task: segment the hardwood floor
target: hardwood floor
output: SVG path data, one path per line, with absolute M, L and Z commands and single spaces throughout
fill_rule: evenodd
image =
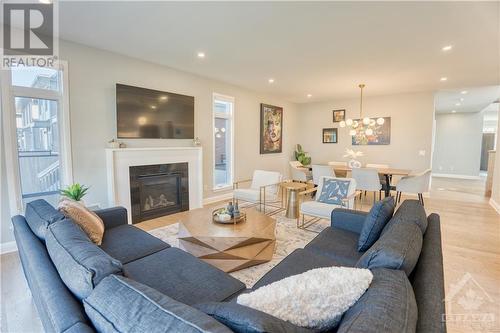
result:
M 432 189 L 425 201 L 426 212 L 440 214 L 442 231 L 446 297 L 447 304 L 448 332 L 500 332 L 500 217 L 488 203 L 483 195 L 484 187 L 484 180 L 471 181 L 441 178 L 433 178 Z M 17 253 L 1 255 L 1 332 L 40 332 L 42 329 L 23 276 Z M 179 216 L 172 215 L 168 217 L 144 222 L 137 226 L 145 230 L 149 230 L 178 221 Z M 363 210 L 368 210 L 371 197 L 363 205 Z M 403 195 L 403 199 L 410 198 Z M 221 205 L 216 203 L 211 206 Z

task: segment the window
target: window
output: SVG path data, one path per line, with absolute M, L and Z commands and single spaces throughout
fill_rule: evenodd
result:
M 11 211 L 18 213 L 23 211 L 27 202 L 42 198 L 57 206 L 61 187 L 72 182 L 69 136 L 69 119 L 67 92 L 62 89 L 67 86 L 66 81 L 67 74 L 64 70 L 65 66 L 58 68 L 18 67 L 2 73 L 2 85 L 7 88 L 2 89 L 2 102 L 7 114 L 3 125 L 7 135 L 5 139 L 7 163 L 7 170 L 9 181 L 9 190 L 12 194 Z
M 214 144 L 214 153 L 213 178 L 214 190 L 222 189 L 232 186 L 233 180 L 233 124 L 234 102 L 234 98 L 217 94 L 214 94 L 213 103 L 213 110 L 214 118 L 213 122 Z

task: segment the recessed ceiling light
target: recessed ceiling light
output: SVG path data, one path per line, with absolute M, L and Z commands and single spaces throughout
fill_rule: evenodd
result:
M 307 94 L 307 98 L 311 98 L 312 96 L 312 94 Z
M 268 81 L 271 85 L 273 83 L 276 81 L 272 78 L 269 78 Z
M 198 58 L 205 58 L 205 53 L 203 52 L 198 52 L 197 55 Z
M 454 105 L 457 106 L 461 106 L 461 103 L 458 103 L 458 102 Z
M 452 110 L 451 113 L 456 113 L 456 110 Z
M 446 52 L 451 50 L 453 47 L 452 45 L 447 45 L 443 47 L 442 46 L 442 51 Z
M 153 105 L 151 105 L 150 108 L 153 109 L 157 109 L 157 106 Z
M 40 3 L 45 4 L 51 4 L 52 2 L 52 0 L 39 0 Z
M 464 100 L 464 98 L 460 98 L 460 101 L 463 102 Z
M 162 97 L 161 95 L 159 99 L 163 101 L 167 100 L 168 98 L 168 96 L 164 95 L 162 95 Z
M 440 80 L 441 81 L 443 82 L 448 80 L 448 78 L 446 77 L 441 77 Z
M 460 92 L 462 93 L 460 94 L 466 94 L 469 92 L 465 90 Z

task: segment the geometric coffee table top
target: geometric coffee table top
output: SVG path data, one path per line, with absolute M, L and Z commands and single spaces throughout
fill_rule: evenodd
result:
M 181 248 L 208 263 L 226 272 L 230 272 L 266 262 L 271 260 L 274 253 L 276 240 L 275 233 L 275 220 L 253 208 L 245 209 L 246 220 L 237 224 L 220 224 L 212 221 L 212 208 L 201 208 L 180 213 L 178 240 Z

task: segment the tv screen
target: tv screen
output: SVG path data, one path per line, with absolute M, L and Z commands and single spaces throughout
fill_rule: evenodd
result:
M 141 138 L 174 139 L 194 139 L 194 97 L 172 93 L 136 87 L 120 84 L 116 84 L 117 132 L 117 138 Z

